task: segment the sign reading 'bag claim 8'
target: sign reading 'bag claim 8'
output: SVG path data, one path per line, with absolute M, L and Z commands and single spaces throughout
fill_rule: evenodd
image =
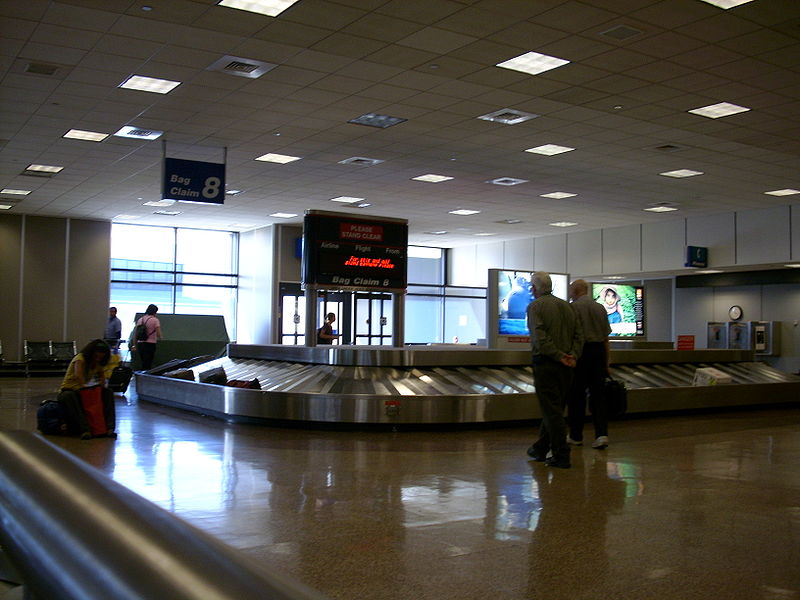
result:
M 223 204 L 225 192 L 225 164 L 170 158 L 164 158 L 162 184 L 162 199 L 209 204 Z
M 311 210 L 306 213 L 304 220 L 302 261 L 304 284 L 339 289 L 404 292 L 407 285 L 407 256 L 408 226 L 406 220 L 385 218 L 381 219 L 365 218 L 348 214 Z

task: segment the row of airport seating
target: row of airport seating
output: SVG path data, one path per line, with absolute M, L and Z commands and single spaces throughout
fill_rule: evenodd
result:
M 23 347 L 23 361 L 17 362 L 8 362 L 4 360 L 2 341 L 0 341 L 0 369 L 9 374 L 24 373 L 25 377 L 34 374 L 60 374 L 65 372 L 68 365 L 77 352 L 77 341 L 36 341 L 24 340 Z

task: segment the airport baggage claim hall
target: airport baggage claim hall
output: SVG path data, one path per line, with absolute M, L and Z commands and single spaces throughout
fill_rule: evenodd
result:
M 795 0 L 221 0 L 4 0 L 0 13 L 0 597 L 49 599 L 548 599 L 800 600 L 800 174 L 800 3 Z M 627 387 L 627 413 L 610 420 L 607 447 L 596 450 L 590 416 L 567 469 L 553 468 L 526 455 L 540 421 L 525 312 L 535 271 L 551 272 L 557 297 L 577 278 L 588 280 L 593 299 L 618 298 L 610 341 L 611 375 Z M 120 357 L 136 370 L 128 389 L 114 395 L 117 439 L 38 434 L 37 409 L 56 397 L 72 354 L 103 334 L 112 305 L 123 323 Z M 128 345 L 135 319 L 154 303 L 162 330 L 153 368 L 145 371 Z M 317 344 L 326 317 L 336 339 Z

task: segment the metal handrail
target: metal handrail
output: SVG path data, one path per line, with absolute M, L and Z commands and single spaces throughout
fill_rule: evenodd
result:
M 36 434 L 23 431 L 0 431 L 0 544 L 21 576 L 27 592 L 34 597 L 52 600 L 141 600 L 145 599 L 196 600 L 325 600 L 321 594 L 257 563 L 242 553 L 192 526 L 124 487 Z

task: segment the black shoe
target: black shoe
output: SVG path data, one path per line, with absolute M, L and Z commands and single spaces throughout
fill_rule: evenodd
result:
M 555 457 L 551 457 L 547 459 L 546 458 L 545 463 L 547 466 L 565 469 L 571 468 L 571 462 L 567 459 L 559 459 Z
M 535 446 L 531 446 L 526 451 L 528 456 L 532 459 L 539 462 L 544 462 L 547 460 L 545 455 L 542 454 L 533 447 Z

